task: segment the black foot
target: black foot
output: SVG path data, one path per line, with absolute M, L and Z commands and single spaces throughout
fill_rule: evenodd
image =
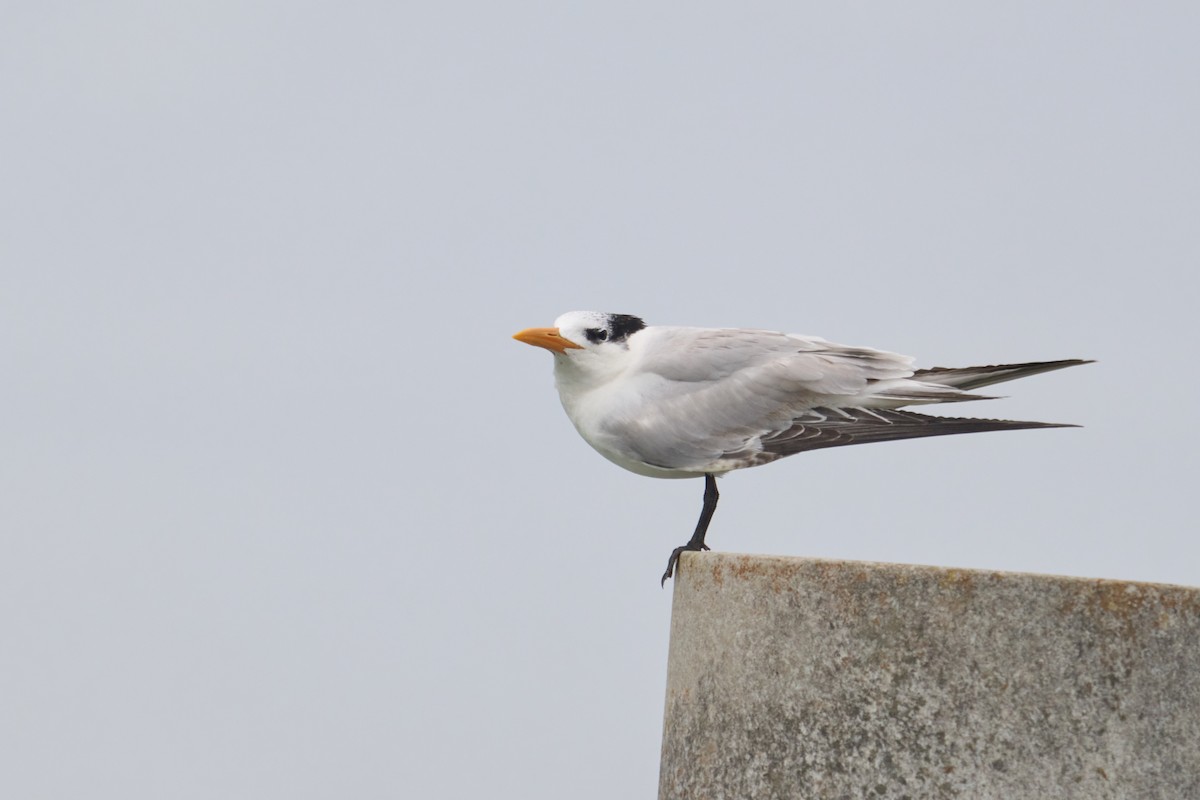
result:
M 709 550 L 710 548 L 702 542 L 696 543 L 689 541 L 688 543 L 674 549 L 669 558 L 667 567 L 661 579 L 660 585 L 664 586 L 667 579 L 672 577 L 678 566 L 679 560 L 681 553 L 688 551 L 696 552 Z

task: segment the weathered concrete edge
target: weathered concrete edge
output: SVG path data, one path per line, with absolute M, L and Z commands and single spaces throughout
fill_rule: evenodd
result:
M 694 568 L 704 568 L 704 561 L 716 562 L 710 566 L 732 559 L 767 566 L 786 568 L 804 565 L 843 569 L 857 567 L 867 570 L 913 570 L 973 577 L 1012 577 L 1026 579 L 1042 579 L 1058 582 L 1071 582 L 1083 585 L 1108 584 L 1173 591 L 1177 590 L 1200 591 L 1200 586 L 1117 578 L 1092 577 L 1013 570 L 998 570 L 970 567 L 961 567 L 900 562 L 890 562 L 765 554 L 739 553 L 726 551 L 684 552 L 680 559 L 680 570 L 687 569 L 689 564 Z M 673 594 L 678 592 L 680 582 L 676 579 Z

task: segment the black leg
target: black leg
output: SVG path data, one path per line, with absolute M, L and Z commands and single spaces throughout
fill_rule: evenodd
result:
M 690 540 L 685 544 L 674 549 L 669 559 L 667 568 L 660 583 L 665 586 L 665 581 L 672 576 L 678 565 L 680 554 L 685 551 L 700 551 L 710 549 L 705 543 L 705 535 L 716 508 L 719 497 L 715 477 L 711 474 L 706 474 L 702 510 L 694 532 Z

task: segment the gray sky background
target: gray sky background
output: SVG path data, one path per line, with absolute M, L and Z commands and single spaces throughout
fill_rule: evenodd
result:
M 703 484 L 645 479 L 614 468 L 579 440 L 557 403 L 549 356 L 508 337 L 576 308 L 638 313 L 653 323 L 766 327 L 914 354 L 925 367 L 1090 356 L 1101 363 L 1003 386 L 1010 398 L 971 407 L 978 415 L 1083 423 L 1084 429 L 970 436 L 817 452 L 727 477 L 709 541 L 719 550 L 935 564 L 1200 584 L 1195 508 L 1198 469 L 1196 321 L 1200 194 L 1200 5 L 1055 2 L 856 4 L 67 2 L 6 4 L 0 36 L 0 369 L 3 375 L 0 481 L 0 794 L 22 798 L 651 797 L 655 794 L 671 595 L 657 584 L 668 551 L 691 534 Z

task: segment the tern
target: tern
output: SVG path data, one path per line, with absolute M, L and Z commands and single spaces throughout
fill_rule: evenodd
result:
M 704 540 L 719 497 L 715 478 L 733 470 L 766 464 L 798 453 L 830 447 L 974 432 L 1078 426 L 1054 423 L 932 416 L 901 410 L 905 406 L 992 399 L 971 389 L 1090 362 L 1078 359 L 958 368 L 937 367 L 913 370 L 913 358 L 872 348 L 841 345 L 816 337 L 753 329 L 648 326 L 635 315 L 574 310 L 557 318 L 552 327 L 527 328 L 513 335 L 515 339 L 553 353 L 555 382 L 564 409 L 582 438 L 608 460 L 637 474 L 660 478 L 705 478 L 702 511 L 691 539 L 672 551 L 661 584 L 673 575 L 682 552 L 710 549 Z

